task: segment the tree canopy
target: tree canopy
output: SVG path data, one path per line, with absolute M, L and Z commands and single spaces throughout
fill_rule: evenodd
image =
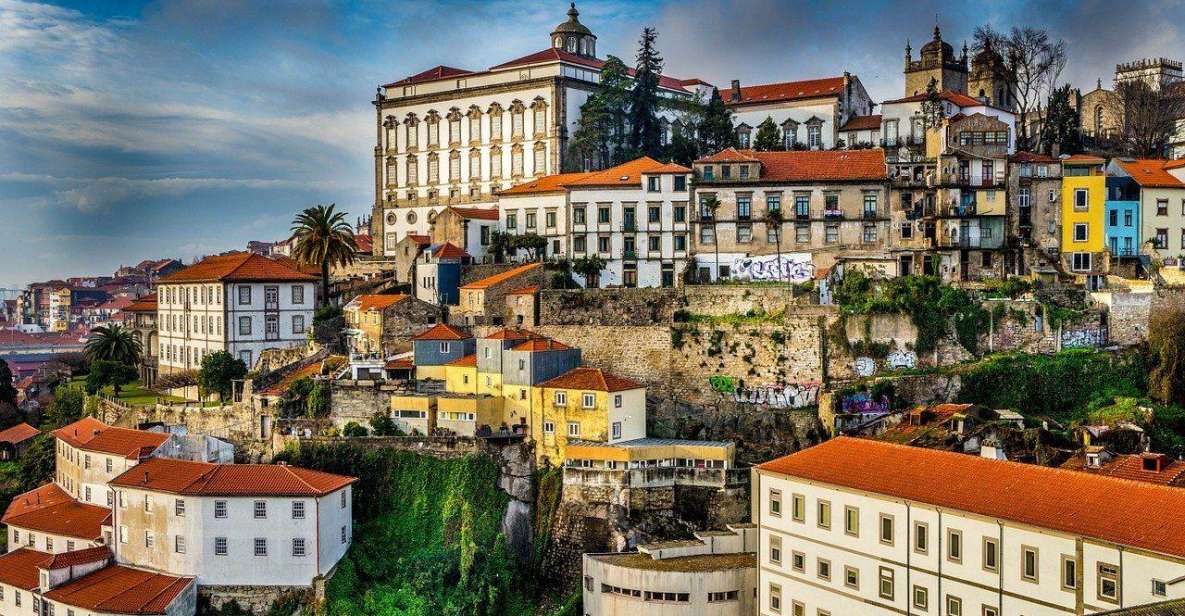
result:
M 97 360 L 92 363 L 85 381 L 86 392 L 93 395 L 99 392 L 103 387 L 111 386 L 115 396 L 119 396 L 122 387 L 135 381 L 138 377 L 138 370 L 134 367 L 119 361 L 109 360 Z
M 246 375 L 248 370 L 244 362 L 225 351 L 218 351 L 207 355 L 203 358 L 199 372 L 199 382 L 202 389 L 207 392 L 217 392 L 224 402 L 230 399 L 234 381 L 243 379 Z
M 90 362 L 103 361 L 113 361 L 129 365 L 136 365 L 139 361 L 142 351 L 141 342 L 130 329 L 118 324 L 96 326 L 92 329 L 83 350 Z
M 321 300 L 323 305 L 329 302 L 329 272 L 331 266 L 344 266 L 354 263 L 357 246 L 352 227 L 347 220 L 344 211 L 335 211 L 335 203 L 328 206 L 318 205 L 306 209 L 296 216 L 291 229 L 295 242 L 292 248 L 292 255 L 298 262 L 308 265 L 316 265 L 321 268 L 322 290 Z
M 657 31 L 651 27 L 647 27 L 642 30 L 630 100 L 629 119 L 631 129 L 629 147 L 635 154 L 656 157 L 661 156 L 662 140 L 662 130 L 658 114 L 660 102 L 658 91 L 663 61 L 655 46 Z

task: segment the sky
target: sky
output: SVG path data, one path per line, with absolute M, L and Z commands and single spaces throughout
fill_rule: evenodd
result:
M 336 203 L 353 217 L 367 214 L 373 198 L 374 88 L 439 64 L 478 70 L 547 47 L 550 29 L 565 19 L 566 3 L 492 0 L 482 2 L 165 0 L 160 2 L 94 0 L 61 4 L 0 0 L 0 288 L 21 286 L 36 280 L 103 274 L 147 258 L 176 257 L 184 260 L 245 246 L 246 241 L 285 238 L 295 212 L 318 203 Z M 959 48 L 978 24 L 1040 26 L 1066 41 L 1069 54 L 1064 80 L 1086 91 L 1110 79 L 1116 63 L 1143 57 L 1185 58 L 1185 0 L 970 1 L 798 2 L 751 0 L 735 2 L 613 0 L 579 3 L 582 21 L 598 35 L 598 51 L 632 61 L 641 27 L 656 26 L 666 74 L 681 78 L 698 77 L 725 87 L 734 79 L 754 84 L 854 73 L 877 102 L 903 95 L 903 43 L 910 38 L 915 51 L 930 38 L 936 17 L 946 39 Z

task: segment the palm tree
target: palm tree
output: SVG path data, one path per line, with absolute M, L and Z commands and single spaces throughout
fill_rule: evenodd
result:
M 706 210 L 710 218 L 713 231 L 713 242 L 715 257 L 715 276 L 718 281 L 720 277 L 719 246 L 717 231 L 717 213 L 721 205 L 717 197 L 713 195 L 701 201 L 702 210 Z
M 352 227 L 345 217 L 345 212 L 335 212 L 335 203 L 328 206 L 319 205 L 305 209 L 293 221 L 292 231 L 295 242 L 291 254 L 298 262 L 308 265 L 319 265 L 321 269 L 322 287 L 322 304 L 329 305 L 329 268 L 334 265 L 348 265 L 354 262 L 357 247 Z
M 131 366 L 137 365 L 141 356 L 142 346 L 140 341 L 133 333 L 131 329 L 117 324 L 98 326 L 91 330 L 84 349 L 87 359 L 92 362 L 104 360 L 115 361 Z
M 780 246 L 783 227 L 784 217 L 782 210 L 779 208 L 767 209 L 764 219 L 767 229 L 771 228 L 776 230 L 775 238 L 778 261 L 779 280 L 783 277 Z

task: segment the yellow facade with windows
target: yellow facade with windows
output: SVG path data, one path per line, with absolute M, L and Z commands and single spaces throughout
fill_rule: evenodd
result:
M 1062 179 L 1062 242 L 1061 249 L 1063 253 L 1087 252 L 1092 253 L 1101 253 L 1105 246 L 1105 232 L 1104 225 L 1106 190 L 1106 179 L 1101 166 L 1088 166 L 1089 175 L 1064 175 Z M 1072 167 L 1068 161 L 1063 166 L 1068 170 Z M 1085 225 L 1085 234 L 1083 234 L 1081 225 Z
M 475 365 L 457 365 L 449 364 L 444 366 L 446 389 L 449 393 L 470 394 L 478 394 L 478 373 Z
M 535 431 L 536 451 L 537 458 L 551 460 L 553 464 L 560 464 L 564 459 L 567 444 L 571 441 L 609 442 L 610 438 L 609 418 L 611 401 L 615 394 L 610 392 L 548 387 L 536 387 L 534 393 L 534 410 L 530 423 Z

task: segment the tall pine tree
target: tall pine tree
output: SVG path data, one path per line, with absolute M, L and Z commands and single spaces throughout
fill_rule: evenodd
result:
M 699 128 L 699 151 L 701 156 L 708 156 L 726 148 L 735 146 L 736 134 L 731 111 L 725 106 L 717 88 L 713 88 L 711 97 L 704 112 L 704 116 Z
M 647 27 L 642 30 L 635 70 L 633 89 L 631 93 L 629 114 L 630 132 L 629 147 L 638 155 L 657 157 L 661 156 L 661 128 L 658 115 L 659 100 L 658 89 L 663 64 L 663 60 L 655 47 L 657 34 L 655 28 Z
M 1054 155 L 1081 153 L 1082 147 L 1079 115 L 1072 106 L 1070 85 L 1067 84 L 1053 90 L 1049 96 L 1046 114 L 1046 124 L 1041 134 L 1040 148 L 1044 153 Z
M 777 126 L 771 116 L 767 116 L 765 120 L 758 125 L 756 135 L 754 139 L 754 149 L 760 151 L 770 151 L 783 149 L 783 145 L 779 133 Z
M 630 81 L 627 68 L 620 58 L 610 55 L 601 69 L 600 89 L 588 98 L 581 107 L 581 116 L 576 129 L 571 137 L 565 171 L 583 171 L 603 169 L 619 159 L 625 145 L 625 124 L 630 101 Z

